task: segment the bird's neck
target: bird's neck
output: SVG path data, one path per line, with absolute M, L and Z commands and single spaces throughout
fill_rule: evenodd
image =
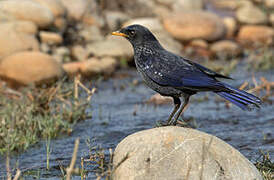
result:
M 149 53 L 153 53 L 151 54 L 155 53 L 155 52 L 160 50 L 163 49 L 163 48 L 159 42 L 157 41 L 146 41 L 148 42 L 144 42 L 139 44 L 134 44 L 133 46 L 135 54 Z

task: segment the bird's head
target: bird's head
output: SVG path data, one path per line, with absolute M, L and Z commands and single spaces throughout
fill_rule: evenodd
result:
M 118 31 L 112 32 L 112 35 L 121 36 L 126 38 L 126 39 L 130 41 L 130 42 L 134 47 L 140 45 L 147 43 L 158 43 L 157 39 L 155 37 L 146 27 L 140 25 L 134 24 L 136 25 L 132 25 L 125 27 Z

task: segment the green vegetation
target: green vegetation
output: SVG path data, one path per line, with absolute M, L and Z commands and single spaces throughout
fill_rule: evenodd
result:
M 41 139 L 51 139 L 56 137 L 61 134 L 70 134 L 75 123 L 81 120 L 87 119 L 90 115 L 86 110 L 90 105 L 89 101 L 92 94 L 91 90 L 88 97 L 78 97 L 78 85 L 84 86 L 78 81 L 74 81 L 77 83 L 72 83 L 61 81 L 48 88 L 33 88 L 29 87 L 24 89 L 22 93 L 19 93 L 8 95 L 2 92 L 0 94 L 0 154 L 3 154 L 7 152 L 13 152 L 25 150 L 31 145 L 37 142 Z
M 249 57 L 248 63 L 248 68 L 258 70 L 262 70 L 264 71 L 269 70 L 274 68 L 274 53 L 273 49 L 269 48 L 261 48 L 256 51 L 251 53 Z
M 274 162 L 272 162 L 268 153 L 261 152 L 261 160 L 256 162 L 255 165 L 262 175 L 265 180 L 273 180 L 274 176 Z

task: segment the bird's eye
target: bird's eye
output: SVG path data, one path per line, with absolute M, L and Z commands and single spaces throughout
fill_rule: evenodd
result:
M 130 30 L 129 33 L 130 36 L 134 36 L 136 32 L 134 31 L 136 30 Z

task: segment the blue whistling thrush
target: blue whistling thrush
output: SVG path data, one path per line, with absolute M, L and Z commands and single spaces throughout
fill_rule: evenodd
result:
M 211 91 L 224 98 L 244 110 L 248 110 L 255 105 L 256 107 L 260 107 L 261 101 L 259 98 L 242 90 L 236 89 L 227 84 L 216 79 L 217 78 L 222 78 L 231 79 L 231 78 L 215 72 L 201 65 L 186 59 L 178 55 L 172 53 L 164 49 L 155 37 L 146 27 L 139 25 L 131 25 L 111 34 L 124 37 L 133 45 L 135 63 L 138 70 L 147 86 L 164 96 L 171 96 L 174 101 L 174 108 L 167 121 L 167 125 L 176 125 L 178 118 L 182 113 L 188 104 L 190 96 L 202 91 Z M 182 106 L 181 105 L 180 97 L 184 97 L 184 102 Z

